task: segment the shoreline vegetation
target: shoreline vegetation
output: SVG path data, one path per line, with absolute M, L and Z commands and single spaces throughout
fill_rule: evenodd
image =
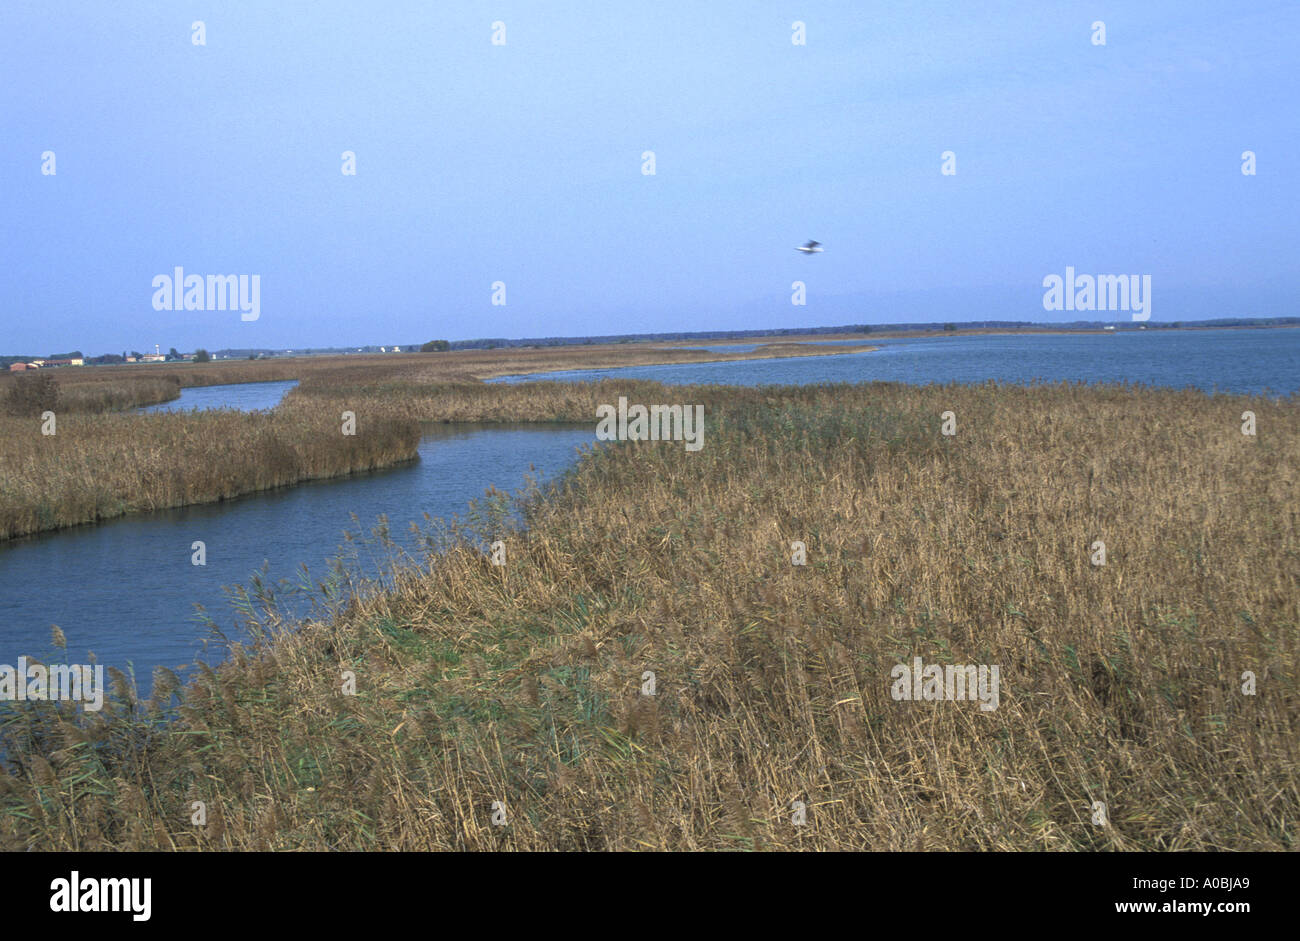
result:
M 420 422 L 593 421 L 598 397 L 496 391 L 506 387 L 482 382 L 483 378 L 512 373 L 684 362 L 711 362 L 854 353 L 879 349 L 868 345 L 829 349 L 775 342 L 750 353 L 724 354 L 668 348 L 605 347 L 328 357 L 209 364 L 86 367 L 0 378 L 0 541 L 145 511 L 221 501 L 264 490 L 396 466 L 417 458 Z M 288 379 L 300 381 L 279 406 L 264 415 L 222 410 L 140 414 L 128 409 L 175 400 L 183 388 Z M 41 414 L 55 412 L 55 435 L 43 435 Z M 343 435 L 343 412 L 356 415 L 355 435 Z
M 303 376 L 286 400 L 286 415 L 334 412 L 350 401 L 359 426 L 450 414 L 482 421 L 591 414 L 600 396 L 705 403 L 709 446 L 698 452 L 648 442 L 595 445 L 555 484 L 519 495 L 520 527 L 506 513 L 474 513 L 440 554 L 388 572 L 378 588 L 327 597 L 310 620 L 284 625 L 267 607 L 249 643 L 186 683 L 159 668 L 151 701 L 137 701 L 128 678 L 117 672 L 102 713 L 86 713 L 69 703 L 8 703 L 0 713 L 0 850 L 1296 850 L 1300 806 L 1300 517 L 1300 402 L 1135 386 L 866 384 L 795 387 L 664 386 L 651 382 L 497 385 L 361 368 Z M 997 665 L 1002 683 L 996 710 L 975 702 L 900 701 L 891 694 L 892 670 L 919 657 L 926 663 Z M 492 566 L 479 547 L 499 538 L 509 547 L 507 565 Z M 1240 414 L 1255 411 L 1258 435 L 1242 435 Z M 943 435 L 941 414 L 956 415 L 956 435 Z M 806 544 L 806 565 L 793 565 L 793 542 Z
M 726 362 L 804 356 L 834 356 L 876 351 L 870 338 L 1102 332 L 1073 330 L 980 328 L 954 331 L 933 330 L 757 337 L 709 342 L 710 346 L 757 345 L 756 350 L 736 353 L 686 349 L 673 343 L 649 342 L 416 353 L 304 357 L 265 360 L 63 368 L 0 378 L 0 542 L 68 527 L 96 523 L 139 512 L 222 501 L 265 490 L 393 467 L 417 459 L 420 422 L 594 422 L 596 404 L 615 400 L 598 385 L 537 382 L 522 384 L 484 382 L 505 376 L 644 365 Z M 186 387 L 296 380 L 298 384 L 268 416 L 226 411 L 196 411 L 143 415 L 132 409 L 176 400 Z M 41 416 L 46 410 L 56 413 L 57 434 L 43 435 Z M 344 411 L 357 415 L 356 436 L 342 435 Z

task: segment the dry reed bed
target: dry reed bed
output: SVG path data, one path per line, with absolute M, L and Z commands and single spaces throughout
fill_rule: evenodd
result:
M 135 511 L 213 501 L 313 478 L 389 466 L 414 458 L 418 438 L 412 421 L 455 421 L 592 422 L 598 403 L 616 401 L 620 391 L 659 388 L 653 383 L 562 384 L 558 383 L 485 384 L 469 371 L 514 371 L 522 360 L 517 354 L 488 356 L 475 352 L 473 365 L 457 364 L 456 354 L 342 358 L 296 361 L 300 383 L 268 419 L 194 412 L 175 415 L 104 414 L 103 421 L 87 420 L 107 408 L 174 398 L 179 392 L 177 374 L 202 375 L 202 384 L 215 384 L 191 365 L 142 377 L 139 367 L 116 368 L 118 378 L 93 378 L 100 370 L 58 372 L 93 377 L 56 384 L 57 435 L 42 436 L 40 416 L 46 404 L 28 407 L 26 416 L 0 418 L 0 539 L 107 519 Z M 260 362 L 219 367 L 231 382 L 268 378 Z M 339 434 L 345 410 L 357 415 L 358 439 Z M 709 401 L 725 393 L 724 387 L 710 387 Z M 560 359 L 570 368 L 579 362 L 568 353 Z M 283 378 L 282 363 L 270 374 Z
M 22 376 L 0 375 L 0 540 L 114 517 L 139 510 L 214 501 L 266 488 L 396 464 L 414 458 L 413 431 L 391 425 L 412 419 L 442 421 L 589 421 L 595 410 L 588 394 L 547 393 L 540 411 L 538 393 L 520 393 L 511 386 L 483 385 L 478 376 L 540 370 L 761 357 L 765 354 L 718 354 L 628 344 L 550 349 L 307 358 L 212 363 L 53 369 Z M 182 418 L 125 414 L 122 409 L 174 400 L 185 387 L 298 378 L 311 391 L 289 396 L 274 421 L 190 414 Z M 367 431 L 366 444 L 318 429 L 330 426 L 323 409 L 334 408 L 339 426 L 343 410 L 356 411 Z M 48 409 L 57 416 L 59 433 L 38 444 L 42 416 Z M 103 423 L 85 422 L 83 416 L 118 413 Z M 800 355 L 825 355 L 825 351 L 811 348 Z M 285 460 L 288 451 L 312 456 Z M 287 433 L 279 439 L 267 435 L 278 428 Z M 326 460 L 320 447 L 338 451 Z M 170 446 L 169 435 L 185 443 Z
M 522 383 L 484 383 L 474 380 L 446 381 L 437 376 L 416 375 L 376 377 L 335 373 L 330 376 L 305 380 L 285 397 L 286 408 L 309 402 L 316 407 L 336 411 L 351 410 L 370 419 L 402 419 L 443 423 L 554 422 L 577 422 L 595 424 L 597 404 L 616 404 L 620 396 L 627 397 L 630 403 L 709 403 L 722 401 L 738 391 L 732 387 L 710 386 L 665 387 L 653 381 L 608 379 L 584 383 L 542 381 Z
M 0 781 L 0 846 L 17 849 L 1125 849 L 1295 849 L 1299 815 L 1297 651 L 1300 559 L 1296 495 L 1300 432 L 1296 403 L 1122 387 L 852 387 L 734 390 L 637 387 L 632 401 L 710 402 L 705 449 L 688 454 L 679 443 L 630 443 L 596 449 L 544 499 L 529 498 L 526 532 L 479 532 L 394 588 L 237 656 L 182 689 L 160 672 L 156 697 L 180 696 L 179 721 L 166 725 L 155 704 L 118 701 L 97 718 L 42 705 L 9 715 L 0 744 L 12 760 Z M 973 702 L 894 702 L 889 669 L 917 655 L 929 663 L 1001 665 L 1001 707 L 985 713 Z M 509 564 L 491 567 L 469 540 L 502 536 Z M 790 565 L 790 541 L 807 541 L 807 566 Z M 1240 412 L 1257 412 L 1259 436 L 1241 435 Z M 342 670 L 356 672 L 358 695 L 339 695 Z M 939 434 L 943 410 L 957 413 L 957 436 Z M 1106 541 L 1107 565 L 1091 566 L 1089 545 Z M 1242 672 L 1258 676 L 1258 696 L 1241 695 Z M 807 804 L 807 826 L 791 825 L 793 800 Z M 192 825 L 193 800 L 207 803 L 208 824 Z M 655 696 L 640 695 L 644 670 L 656 673 Z M 1109 825 L 1093 825 L 1093 802 L 1106 803 Z M 508 826 L 492 826 L 493 801 L 504 803 Z
M 124 410 L 134 407 L 158 404 L 173 400 L 179 396 L 182 386 L 175 376 L 161 375 L 159 376 L 104 377 L 96 381 L 86 381 L 69 383 L 57 382 L 58 400 L 50 407 L 58 413 L 99 413 Z M 30 377 L 24 376 L 13 381 L 27 381 Z
M 751 352 L 739 353 L 693 350 L 662 343 L 595 344 L 558 347 L 469 350 L 438 353 L 362 354 L 188 363 L 140 364 L 50 369 L 45 372 L 59 383 L 66 409 L 102 411 L 168 401 L 175 398 L 181 388 L 239 383 L 311 379 L 341 374 L 419 377 L 419 381 L 465 381 L 509 374 L 661 364 L 711 362 L 798 356 L 834 355 L 878 349 L 870 345 L 835 347 L 797 344 L 793 339 L 783 339 Z M 0 400 L 8 384 L 23 379 L 0 372 Z M 158 397 L 168 388 L 174 389 L 166 398 Z M 763 337 L 744 342 L 763 343 Z
M 339 414 L 306 405 L 291 412 L 245 413 L 229 410 L 206 412 L 142 414 L 61 414 L 54 435 L 43 435 L 40 418 L 0 418 L 0 538 L 4 538 L 113 518 L 127 513 L 215 501 L 311 479 L 336 476 L 383 467 L 415 458 L 420 429 L 414 422 L 397 420 L 358 422 L 355 435 L 344 436 Z

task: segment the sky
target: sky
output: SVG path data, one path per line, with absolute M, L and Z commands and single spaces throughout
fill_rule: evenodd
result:
M 1130 314 L 1044 310 L 1044 277 L 1067 272 L 1151 276 L 1151 321 L 1297 314 L 1299 3 L 1283 2 L 843 2 L 504 2 L 77 2 L 0 0 L 0 353 L 347 346 L 486 337 L 538 337 L 919 321 L 1120 319 Z M 238 310 L 155 310 L 155 276 L 185 274 L 258 276 L 258 319 L 246 321 Z M 823 242 L 823 254 L 794 252 L 807 238 Z M 1255 153 L 1255 174 L 1242 174 L 1244 151 Z M 944 151 L 955 154 L 955 174 L 942 173 Z M 344 151 L 355 153 L 355 175 L 344 174 Z

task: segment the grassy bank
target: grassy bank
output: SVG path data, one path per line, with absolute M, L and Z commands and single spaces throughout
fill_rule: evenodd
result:
M 626 443 L 592 451 L 552 494 L 528 501 L 526 532 L 465 532 L 465 542 L 388 590 L 248 650 L 183 689 L 161 672 L 153 704 L 120 697 L 96 717 L 42 703 L 9 710 L 0 728 L 0 846 L 11 849 L 1295 849 L 1300 759 L 1298 475 L 1300 420 L 1297 403 L 1124 387 L 906 387 L 886 384 L 792 389 L 660 388 L 623 384 L 633 402 L 708 402 L 706 447 L 690 454 L 678 443 Z M 1000 665 L 1001 703 L 895 701 L 890 669 L 919 655 L 926 663 Z M 414 395 L 398 411 L 484 411 L 488 400 L 452 388 Z M 586 390 L 494 388 L 514 407 L 585 407 Z M 505 568 L 490 566 L 470 541 L 502 536 L 509 550 Z M 1255 410 L 1259 435 L 1242 436 L 1240 413 Z M 791 565 L 793 540 L 807 542 L 807 565 Z M 340 695 L 343 671 L 356 673 L 357 695 Z M 941 412 L 955 412 L 957 435 L 941 435 Z M 791 824 L 791 801 L 807 805 L 807 825 Z M 1242 672 L 1256 675 L 1257 696 L 1242 695 Z M 1095 541 L 1106 542 L 1106 565 L 1090 564 Z M 504 804 L 508 825 L 492 825 L 494 801 Z M 193 825 L 193 801 L 205 802 L 207 822 Z M 646 671 L 655 673 L 655 695 L 641 695 Z M 1106 826 L 1093 824 L 1095 802 L 1105 803 Z
M 355 435 L 343 436 L 340 414 L 307 404 L 290 411 L 243 413 L 226 410 L 205 413 L 95 414 L 66 413 L 57 419 L 54 435 L 42 434 L 40 418 L 0 417 L 0 539 L 109 519 L 133 512 L 217 501 L 310 479 L 339 476 L 413 459 L 419 440 L 418 424 L 405 420 L 358 421 Z
M 470 350 L 440 353 L 364 354 L 341 356 L 286 357 L 261 360 L 225 360 L 217 362 L 106 366 L 50 369 L 38 374 L 50 377 L 59 386 L 61 406 L 70 411 L 104 411 L 169 401 L 177 397 L 181 388 L 270 381 L 325 379 L 335 375 L 363 374 L 403 377 L 419 382 L 466 381 L 511 374 L 653 365 L 749 360 L 779 357 L 841 355 L 878 349 L 866 343 L 838 348 L 797 343 L 785 339 L 765 344 L 760 337 L 758 350 L 740 353 L 694 350 L 661 343 L 597 344 L 559 347 Z M 14 384 L 34 378 L 32 374 L 17 376 L 0 371 L 0 407 Z
M 486 351 L 60 369 L 19 376 L 0 374 L 0 540 L 106 519 L 141 510 L 217 501 L 264 489 L 398 464 L 415 457 L 418 435 L 414 421 L 592 421 L 597 400 L 587 393 L 524 392 L 480 382 L 481 375 L 654 363 L 763 358 L 777 353 L 724 354 L 628 345 L 558 349 Z M 306 390 L 289 396 L 271 418 L 232 414 L 139 415 L 125 410 L 175 399 L 184 387 L 298 379 Z M 341 435 L 342 412 L 353 411 L 359 420 L 356 438 Z M 56 434 L 44 435 L 42 416 L 50 411 L 56 416 Z M 831 355 L 823 348 L 808 348 L 796 355 Z

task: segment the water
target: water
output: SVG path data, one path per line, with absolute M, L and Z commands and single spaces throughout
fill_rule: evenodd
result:
M 618 377 L 656 380 L 669 384 L 720 383 L 740 385 L 889 381 L 919 384 L 997 380 L 1018 383 L 1035 381 L 1130 382 L 1222 392 L 1293 394 L 1300 389 L 1300 328 L 1175 331 L 1141 331 L 1107 334 L 980 335 L 902 339 L 864 337 L 860 342 L 881 346 L 880 351 L 830 356 L 582 370 L 502 377 L 490 381 L 507 382 L 552 380 L 583 381 Z
M 181 411 L 196 409 L 233 408 L 243 411 L 264 410 L 273 408 L 291 388 L 297 385 L 297 380 L 285 381 L 261 382 L 195 387 L 182 389 L 179 398 L 170 402 L 139 408 L 140 412 Z
M 417 541 L 407 533 L 411 520 L 423 524 L 423 513 L 446 519 L 459 514 L 490 485 L 512 491 L 524 486 L 526 475 L 540 481 L 559 474 L 574 462 L 576 447 L 594 441 L 594 426 L 438 426 L 429 426 L 419 447 L 420 461 L 379 472 L 335 480 L 310 482 L 229 501 L 137 515 L 114 521 L 0 543 L 0 663 L 15 664 L 20 654 L 53 659 L 49 625 L 59 625 L 68 639 L 67 662 L 85 664 L 87 651 L 94 651 L 98 663 L 123 669 L 133 663 L 141 694 L 148 695 L 153 666 L 179 667 L 198 658 L 214 663 L 224 654 L 220 648 L 204 651 L 203 639 L 211 634 L 195 617 L 195 603 L 202 604 L 221 629 L 242 640 L 232 628 L 237 619 L 222 586 L 243 584 L 269 560 L 268 579 L 294 578 L 298 567 L 305 562 L 315 580 L 327 575 L 326 561 L 336 555 L 345 530 L 368 532 L 381 514 L 387 514 L 394 540 L 415 549 Z M 206 544 L 206 566 L 191 565 L 191 544 L 198 539 Z

